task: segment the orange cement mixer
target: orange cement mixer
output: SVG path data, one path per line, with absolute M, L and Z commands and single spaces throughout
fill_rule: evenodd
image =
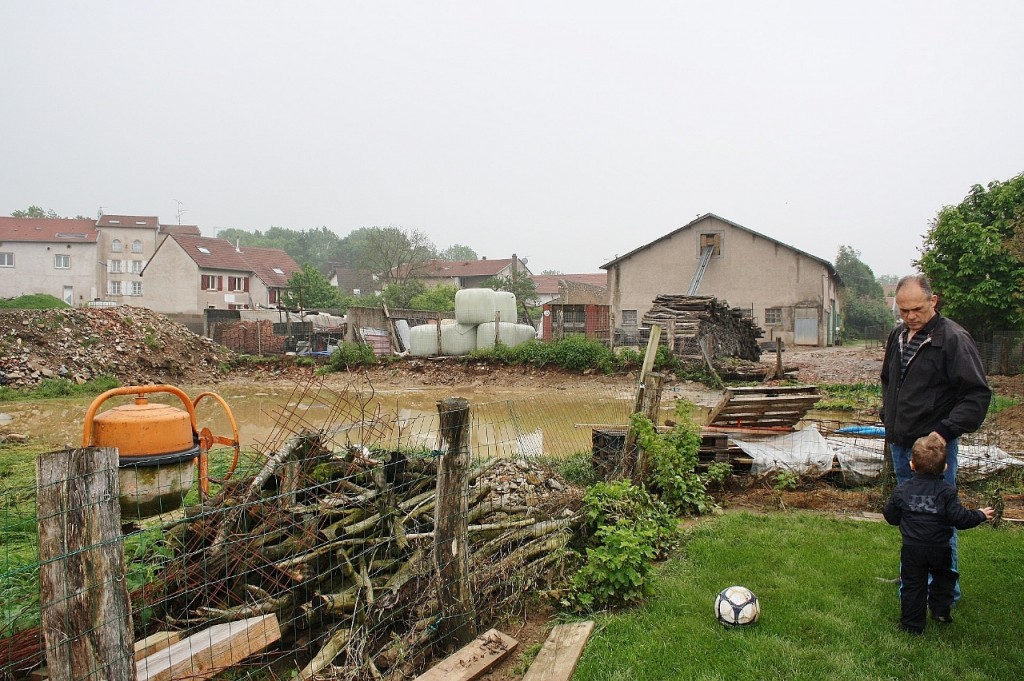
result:
M 204 392 L 192 400 L 179 388 L 168 385 L 128 386 L 106 391 L 95 399 L 87 410 L 83 430 L 83 447 L 116 447 L 119 453 L 120 504 L 123 518 L 143 518 L 179 508 L 192 486 L 197 462 L 199 470 L 200 494 L 205 498 L 209 491 L 209 451 L 214 444 L 233 447 L 233 456 L 227 475 L 216 483 L 226 481 L 237 467 L 240 447 L 237 426 L 228 404 L 216 393 Z M 231 437 L 214 436 L 208 428 L 199 429 L 196 420 L 196 406 L 206 397 L 216 400 L 225 411 L 233 432 Z M 150 402 L 146 396 L 153 393 L 166 393 L 179 397 L 185 410 L 170 405 Z M 135 395 L 134 403 L 114 407 L 97 414 L 100 407 L 109 397 Z

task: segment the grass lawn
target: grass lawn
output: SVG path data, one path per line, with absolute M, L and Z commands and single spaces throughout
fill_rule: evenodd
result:
M 960 533 L 959 545 L 963 595 L 952 625 L 929 624 L 924 636 L 912 637 L 895 628 L 900 612 L 896 585 L 885 581 L 898 577 L 899 530 L 886 524 L 825 517 L 814 513 L 793 512 L 766 515 L 730 514 L 702 521 L 691 530 L 680 556 L 660 567 L 656 593 L 643 608 L 596 617 L 597 625 L 573 678 L 620 680 L 686 679 L 731 681 L 740 679 L 821 680 L 919 679 L 923 681 L 975 681 L 1019 678 L 1024 670 L 1019 613 L 1024 600 L 1024 531 L 1017 527 L 981 527 Z M 735 583 L 747 586 L 760 597 L 762 618 L 754 627 L 731 629 L 718 624 L 712 611 L 716 592 Z

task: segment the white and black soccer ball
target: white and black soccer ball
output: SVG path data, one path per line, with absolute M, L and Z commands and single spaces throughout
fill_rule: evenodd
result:
M 731 626 L 749 626 L 757 622 L 760 614 L 760 606 L 757 596 L 744 586 L 732 586 L 720 591 L 715 600 L 715 612 L 717 620 L 724 625 Z

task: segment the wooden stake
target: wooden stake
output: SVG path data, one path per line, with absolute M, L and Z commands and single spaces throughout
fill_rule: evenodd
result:
M 40 601 L 49 677 L 57 681 L 68 681 L 88 678 L 135 679 L 132 615 L 124 578 L 126 572 L 120 521 L 118 470 L 118 453 L 116 448 L 85 448 L 43 453 L 37 461 L 37 514 L 39 530 Z
M 440 419 L 439 449 L 448 449 L 440 458 L 437 475 L 437 498 L 434 517 L 435 539 L 433 550 L 434 568 L 439 578 L 438 591 L 441 619 L 439 625 L 439 634 L 442 640 L 451 639 L 461 645 L 467 644 L 476 636 L 475 615 L 469 576 L 468 507 L 469 432 L 470 412 L 468 399 L 453 397 L 437 402 Z

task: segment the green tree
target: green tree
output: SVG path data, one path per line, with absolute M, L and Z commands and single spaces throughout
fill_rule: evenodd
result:
M 455 307 L 455 296 L 458 290 L 457 286 L 441 284 L 412 297 L 409 302 L 409 308 L 420 310 L 443 311 L 454 311 Z
M 342 307 L 342 301 L 337 288 L 331 285 L 328 279 L 310 264 L 304 263 L 300 270 L 294 273 L 289 280 L 286 288 L 282 293 L 282 302 L 285 307 L 311 309 L 330 308 L 334 309 Z
M 382 295 L 383 302 L 393 309 L 407 309 L 411 307 L 413 299 L 426 293 L 426 287 L 421 281 L 414 279 L 402 282 L 393 282 L 385 285 Z
M 863 331 L 869 327 L 890 327 L 894 322 L 894 317 L 885 303 L 882 286 L 875 277 L 870 267 L 860 260 L 860 252 L 846 245 L 841 245 L 836 258 L 836 270 L 842 282 L 841 297 L 842 305 L 843 327 L 847 338 L 858 339 L 863 336 Z
M 501 277 L 492 277 L 484 281 L 481 286 L 499 291 L 505 291 L 514 293 L 521 314 L 520 321 L 530 321 L 531 323 L 539 317 L 540 311 L 539 305 L 540 301 L 535 283 L 526 272 L 515 270 L 509 275 Z
M 454 244 L 441 251 L 437 255 L 438 259 L 450 261 L 464 261 L 479 260 L 478 254 L 470 247 L 459 244 Z
M 258 230 L 248 231 L 235 228 L 224 229 L 217 232 L 218 237 L 243 246 L 270 248 L 277 248 L 283 250 L 300 264 L 309 264 L 321 272 L 328 272 L 331 266 L 330 262 L 339 249 L 342 239 L 326 226 L 307 230 L 295 230 L 273 226 L 265 232 Z
M 361 228 L 353 231 L 343 239 L 337 260 L 339 265 L 371 272 L 377 275 L 387 284 L 406 284 L 420 275 L 426 262 L 436 257 L 436 249 L 427 236 L 419 230 L 404 230 L 394 226 Z
M 921 258 L 915 263 L 930 280 L 942 303 L 942 313 L 959 322 L 979 339 L 988 339 L 995 330 L 1024 330 L 1024 199 L 1024 172 L 1005 182 L 993 181 L 986 187 L 974 185 L 965 199 L 958 206 L 947 206 L 940 210 L 925 237 Z
M 24 210 L 16 210 L 11 212 L 9 216 L 16 218 L 38 218 L 61 219 L 65 217 L 58 214 L 52 209 L 44 209 L 36 205 L 32 205 Z

